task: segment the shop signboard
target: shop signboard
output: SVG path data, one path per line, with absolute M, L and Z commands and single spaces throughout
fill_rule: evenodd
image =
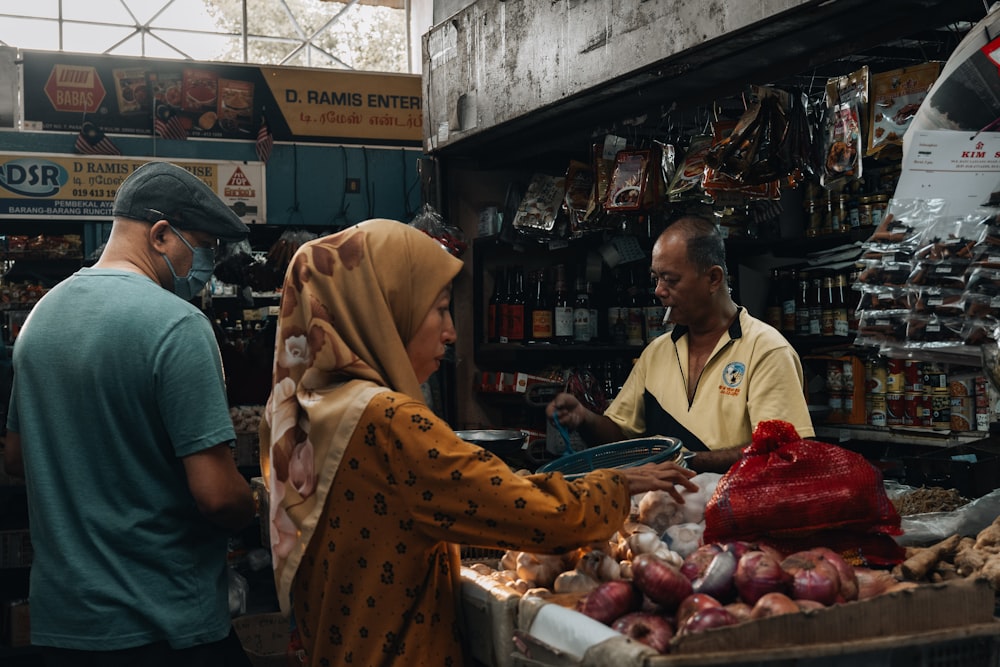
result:
M 422 101 L 421 78 L 415 75 L 387 75 L 379 73 L 299 70 L 287 68 L 263 68 L 265 79 L 292 133 L 300 137 L 342 136 L 381 141 L 420 142 L 422 137 Z
M 14 47 L 0 46 L 0 128 L 15 128 L 17 117 L 18 84 L 17 51 Z
M 0 219 L 89 220 L 111 220 L 113 202 L 117 189 L 127 176 L 139 167 L 154 158 L 134 158 L 0 152 Z M 262 163 L 218 160 L 186 160 L 171 160 L 201 179 L 248 225 L 265 223 L 264 169 Z
M 78 132 L 85 120 L 95 124 L 107 134 L 154 135 L 154 119 L 178 118 L 187 138 L 255 140 L 263 116 L 275 140 L 420 146 L 422 139 L 422 97 L 420 76 L 414 75 L 165 60 L 24 50 L 22 54 L 23 128 L 32 131 Z

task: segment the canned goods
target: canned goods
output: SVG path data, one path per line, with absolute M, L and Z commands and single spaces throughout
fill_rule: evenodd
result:
M 989 398 L 989 391 L 986 378 L 982 376 L 975 377 L 975 401 L 974 405 L 975 421 L 975 427 L 977 431 L 989 432 L 990 421 Z
M 948 385 L 949 395 L 953 397 L 973 397 L 975 394 L 975 375 L 964 374 L 966 375 L 953 375 L 949 380 Z
M 920 427 L 924 426 L 922 400 L 922 394 L 911 392 L 905 392 L 903 398 L 904 403 L 903 410 L 904 415 L 903 420 L 903 424 L 907 426 Z
M 876 394 L 885 393 L 887 388 L 887 366 L 883 363 L 879 363 L 876 359 L 871 367 L 871 379 L 869 389 L 872 394 Z
M 969 431 L 975 429 L 975 414 L 973 400 L 972 396 L 964 396 L 962 397 L 951 397 L 949 423 L 950 421 L 950 429 L 955 432 Z
M 828 391 L 832 393 L 843 391 L 843 362 L 830 360 L 827 364 L 827 371 L 826 382 Z
M 948 388 L 947 378 L 947 374 L 939 368 L 934 365 L 929 365 L 924 368 L 922 376 L 924 391 L 932 391 Z
M 874 392 L 871 396 L 871 406 L 869 414 L 869 423 L 873 426 L 887 426 L 887 416 L 886 395 L 883 393 L 875 394 Z
M 904 395 L 901 393 L 888 393 L 885 395 L 886 401 L 886 425 L 891 426 L 899 426 L 904 424 Z
M 900 359 L 889 359 L 888 363 L 886 379 L 886 393 L 890 394 L 896 393 L 903 394 L 905 383 L 904 368 L 904 361 Z
M 904 361 L 904 392 L 921 393 L 923 390 L 922 367 L 920 361 L 910 360 Z
M 988 408 L 989 404 L 989 398 L 987 380 L 984 376 L 976 376 L 974 380 L 975 390 L 975 405 L 978 407 L 984 407 Z
M 930 394 L 930 420 L 929 424 L 931 428 L 941 430 L 949 430 L 951 427 L 950 412 L 950 404 L 951 398 L 947 391 L 942 391 L 938 390 Z
M 843 361 L 842 370 L 842 382 L 843 390 L 847 393 L 853 392 L 854 386 L 854 357 L 848 357 Z
M 827 419 L 828 423 L 842 423 L 844 420 L 844 415 L 843 394 L 838 392 L 830 392 L 828 399 L 828 405 L 830 409 L 830 413 Z

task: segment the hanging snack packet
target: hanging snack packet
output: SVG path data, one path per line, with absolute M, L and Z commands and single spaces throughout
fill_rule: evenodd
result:
M 525 194 L 519 205 L 513 221 L 513 227 L 517 230 L 531 234 L 551 234 L 556 226 L 556 219 L 565 194 L 566 182 L 565 177 L 556 177 L 544 174 L 534 174 Z
M 826 108 L 822 125 L 823 156 L 821 183 L 827 190 L 842 187 L 847 181 L 860 179 L 862 175 L 861 155 L 864 148 L 861 121 L 864 117 L 868 98 L 868 68 L 866 66 L 850 74 L 828 80 L 826 88 Z
M 904 134 L 938 76 L 940 71 L 940 63 L 930 62 L 919 65 L 871 75 L 870 116 L 868 139 L 867 156 L 877 156 L 882 150 L 893 146 L 901 148 Z
M 700 188 L 703 179 L 706 166 L 705 161 L 705 155 L 712 145 L 712 137 L 708 135 L 698 135 L 691 138 L 689 147 L 667 189 L 669 199 L 673 202 L 680 201 L 686 197 L 693 196 L 699 199 L 703 199 L 703 193 Z

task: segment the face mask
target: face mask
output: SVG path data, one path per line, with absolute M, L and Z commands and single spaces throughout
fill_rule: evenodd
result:
M 175 229 L 171 226 L 170 228 L 192 252 L 193 256 L 192 265 L 188 274 L 183 277 L 178 276 L 166 254 L 162 254 L 173 277 L 174 281 L 173 291 L 176 295 L 185 300 L 189 300 L 195 296 L 209 280 L 214 271 L 214 249 L 207 247 L 194 247 Z

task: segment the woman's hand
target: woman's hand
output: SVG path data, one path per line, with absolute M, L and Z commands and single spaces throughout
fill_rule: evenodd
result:
M 685 503 L 684 498 L 676 486 L 682 486 L 686 491 L 697 492 L 700 488 L 690 480 L 697 472 L 671 462 L 645 464 L 640 466 L 622 468 L 617 471 L 628 479 L 630 495 L 634 495 L 653 490 L 667 491 L 679 504 Z

